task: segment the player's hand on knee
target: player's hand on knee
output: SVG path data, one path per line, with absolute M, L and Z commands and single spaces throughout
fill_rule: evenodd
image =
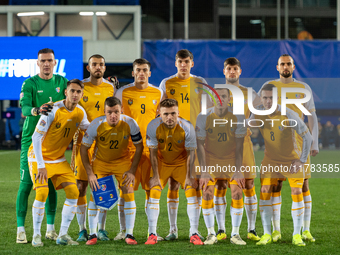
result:
M 97 191 L 97 189 L 100 189 L 97 179 L 97 177 L 95 176 L 96 175 L 92 173 L 91 175 L 88 175 L 88 181 L 92 190 L 93 191 Z
M 38 180 L 38 183 L 43 184 L 45 180 L 47 185 L 48 182 L 47 173 L 47 172 L 46 168 L 38 168 L 38 174 L 36 176 L 35 181 Z
M 202 176 L 202 178 L 200 178 L 199 183 L 199 187 L 201 190 L 202 188 L 204 192 L 205 191 L 207 190 L 209 181 L 210 181 L 214 182 L 213 178 L 209 175 L 205 176 Z
M 293 160 L 290 168 L 290 173 L 294 174 L 300 171 L 301 167 L 303 167 L 303 163 L 299 160 Z
M 158 186 L 162 189 L 163 189 L 162 187 L 158 176 L 152 176 L 154 177 L 150 178 L 149 183 L 150 189 L 154 187 Z
M 243 189 L 245 189 L 245 179 L 242 173 L 241 172 L 238 172 L 234 173 L 234 174 L 231 179 L 231 181 L 235 180 L 240 188 Z
M 126 171 L 123 175 L 122 177 L 124 181 L 123 181 L 122 185 L 124 186 L 128 186 L 127 187 L 131 185 L 134 185 L 135 177 L 135 175 L 128 171 Z
M 195 189 L 197 189 L 198 185 L 199 186 L 197 181 L 193 178 L 189 178 L 187 177 L 185 181 L 184 189 L 186 190 L 188 186 L 190 186 Z

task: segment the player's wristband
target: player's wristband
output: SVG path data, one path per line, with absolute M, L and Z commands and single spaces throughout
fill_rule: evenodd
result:
M 32 108 L 31 113 L 33 116 L 38 116 L 40 112 L 40 111 L 39 107 L 34 107 L 36 108 Z

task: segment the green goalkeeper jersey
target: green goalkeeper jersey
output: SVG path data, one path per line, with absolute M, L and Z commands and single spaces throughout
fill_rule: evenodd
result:
M 22 139 L 22 147 L 29 147 L 32 141 L 31 137 L 34 132 L 36 126 L 40 116 L 33 116 L 31 112 L 32 108 L 39 107 L 45 103 L 52 101 L 54 102 L 65 99 L 65 95 L 64 92 L 67 86 L 67 79 L 59 75 L 54 75 L 50 80 L 45 80 L 39 77 L 39 75 L 36 75 L 24 81 L 22 85 L 20 97 L 20 106 L 21 106 L 23 115 L 27 116 L 23 126 Z

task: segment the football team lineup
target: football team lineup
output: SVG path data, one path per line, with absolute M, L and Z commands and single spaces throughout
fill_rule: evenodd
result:
M 77 79 L 68 80 L 52 72 L 56 62 L 53 50 L 45 48 L 38 52 L 38 65 L 40 73 L 26 80 L 22 87 L 20 101 L 23 113 L 26 117 L 23 133 L 20 161 L 20 185 L 17 197 L 17 244 L 28 243 L 25 227 L 29 194 L 32 188 L 36 191 L 32 209 L 32 247 L 42 247 L 47 240 L 53 240 L 59 245 L 94 245 L 110 239 L 106 230 L 107 210 L 97 207 L 92 194 L 88 197 L 88 185 L 92 191 L 100 190 L 98 179 L 112 175 L 116 178 L 120 191 L 117 208 L 120 231 L 113 240 L 124 240 L 127 245 L 137 245 L 134 233 L 137 211 L 135 195 L 141 187 L 145 192 L 145 212 L 147 219 L 148 236 L 144 241 L 145 245 L 157 245 L 161 241 L 176 241 L 183 226 L 177 224 L 180 188 L 184 189 L 189 233 L 187 241 L 195 245 L 213 245 L 227 239 L 233 246 L 246 245 L 241 227 L 246 229 L 246 237 L 258 246 L 266 246 L 281 241 L 281 192 L 283 180 L 288 180 L 291 191 L 290 242 L 289 246 L 304 246 L 315 241 L 310 229 L 312 210 L 312 200 L 309 185 L 311 173 L 320 171 L 339 172 L 339 163 L 311 164 L 310 159 L 319 153 L 317 116 L 311 90 L 308 85 L 293 78 L 294 59 L 286 54 L 278 57 L 277 69 L 280 79 L 266 82 L 258 93 L 239 84 L 239 79 L 242 71 L 240 61 L 233 57 L 225 59 L 223 72 L 227 85 L 213 87 L 213 94 L 203 88 L 206 81 L 201 77 L 192 74 L 191 69 L 194 65 L 194 57 L 188 49 L 179 50 L 173 60 L 178 73 L 163 80 L 158 87 L 149 84 L 151 64 L 148 60 L 141 58 L 133 62 L 133 83 L 117 88 L 114 80 L 107 81 L 103 78 L 105 71 L 105 58 L 97 54 L 90 57 L 87 66 L 90 76 L 82 81 Z M 169 232 L 164 238 L 157 232 L 160 215 L 161 192 L 166 186 Z M 260 165 L 255 163 L 254 151 L 249 127 L 258 128 L 265 141 L 265 151 Z M 57 202 L 57 191 L 64 188 L 65 198 L 61 215 L 61 226 L 58 234 L 55 225 Z M 231 192 L 229 237 L 226 228 L 227 187 Z M 69 235 L 68 231 L 75 214 L 79 229 L 76 241 Z M 71 163 L 66 162 L 65 152 L 73 139 L 73 147 Z M 261 237 L 255 228 L 258 207 L 262 222 Z M 42 236 L 41 228 L 45 213 L 47 221 L 45 240 Z M 199 231 L 200 218 L 204 219 L 206 238 Z M 237 114 L 233 111 L 241 101 L 242 115 Z M 204 99 L 206 93 L 213 97 L 214 104 Z M 259 184 L 260 196 L 258 200 L 255 190 L 255 183 Z M 248 226 L 241 226 L 244 210 Z M 288 104 L 278 105 L 277 99 L 282 97 Z M 306 97 L 296 99 L 295 93 L 304 93 Z M 258 172 L 261 178 L 260 183 L 254 181 Z M 193 93 L 189 93 L 192 86 L 199 89 Z M 308 115 L 308 123 L 304 123 L 304 115 Z M 200 172 L 200 176 L 193 176 L 193 172 Z

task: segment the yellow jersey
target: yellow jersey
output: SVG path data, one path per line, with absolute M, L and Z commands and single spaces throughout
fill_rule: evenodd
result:
M 224 160 L 235 159 L 235 155 L 236 145 L 235 138 L 240 138 L 246 136 L 247 130 L 245 126 L 245 121 L 244 116 L 237 116 L 233 115 L 231 107 L 228 107 L 228 111 L 225 115 L 221 117 L 217 115 L 214 111 L 214 107 L 207 109 L 207 114 L 205 115 L 199 114 L 197 118 L 195 131 L 197 139 L 205 141 L 205 146 L 206 158 L 209 158 L 210 161 L 219 160 Z M 218 120 L 216 119 L 228 121 L 222 124 L 222 121 L 216 121 L 214 128 L 214 120 Z
M 147 127 L 151 120 L 156 118 L 158 108 L 161 100 L 163 96 L 163 92 L 157 87 L 151 84 L 149 84 L 147 88 L 141 90 L 136 87 L 134 82 L 121 88 L 116 91 L 115 96 L 120 99 L 122 103 L 123 113 L 128 116 L 134 119 L 138 123 L 143 140 L 144 146 L 144 151 L 148 151 L 146 144 L 146 133 Z M 130 141 L 130 149 L 134 152 L 135 148 Z
M 82 142 L 86 147 L 91 147 L 94 141 L 96 141 L 92 161 L 99 160 L 108 163 L 112 163 L 116 164 L 123 161 L 130 161 L 130 156 L 128 146 L 130 136 L 133 143 L 137 144 L 142 142 L 142 138 L 139 127 L 136 121 L 130 117 L 122 114 L 121 113 L 120 120 L 116 126 L 112 127 L 107 123 L 106 116 L 102 116 L 97 118 L 93 121 L 91 123 L 84 135 Z
M 160 117 L 155 119 L 150 122 L 147 128 L 146 143 L 149 148 L 156 149 L 158 148 L 158 157 L 161 162 L 166 165 L 179 166 L 186 164 L 187 156 L 187 150 L 195 150 L 197 146 L 194 128 L 190 122 L 182 118 L 179 118 L 175 127 L 171 129 L 167 128 L 162 121 Z
M 204 93 L 203 89 L 208 90 L 203 84 L 208 84 L 204 78 L 197 76 L 191 74 L 189 78 L 184 80 L 177 77 L 177 75 L 173 75 L 167 78 L 163 79 L 160 85 L 160 89 L 166 94 L 168 98 L 176 99 L 178 101 L 179 109 L 179 113 L 181 117 L 191 122 L 194 127 L 196 123 L 196 119 L 201 110 L 201 99 L 202 93 Z
M 44 163 L 55 163 L 65 161 L 64 154 L 78 128 L 82 130 L 86 130 L 89 124 L 85 110 L 78 104 L 73 111 L 69 111 L 66 107 L 63 100 L 55 103 L 51 112 L 48 116 L 42 115 L 36 127 L 35 132 L 32 137 L 33 142 L 30 147 L 28 153 L 29 161 L 38 161 L 38 167 L 44 167 Z
M 301 137 L 310 131 L 304 123 L 294 111 L 287 109 L 287 115 L 281 115 L 281 106 L 279 105 L 277 110 L 273 114 L 264 116 L 252 114 L 248 122 L 252 127 L 258 125 L 261 133 L 264 139 L 265 145 L 265 153 L 264 160 L 271 161 L 280 164 L 290 164 L 293 160 L 300 159 L 301 154 L 301 150 L 298 146 L 297 140 L 296 139 L 295 132 Z M 264 106 L 260 106 L 258 110 L 264 110 Z

